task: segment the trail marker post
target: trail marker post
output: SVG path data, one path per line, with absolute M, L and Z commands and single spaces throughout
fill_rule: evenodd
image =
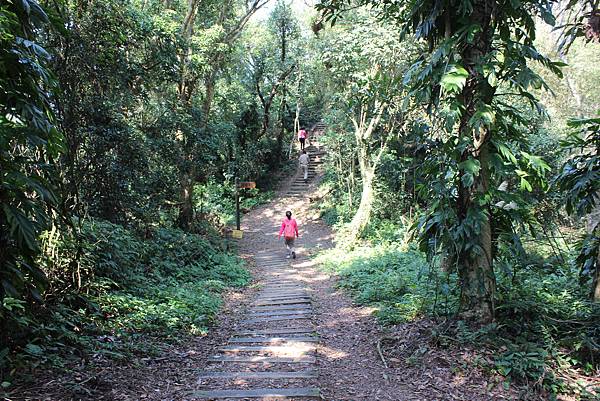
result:
M 233 234 L 234 238 L 242 238 L 242 232 L 240 228 L 240 208 L 239 189 L 249 189 L 256 188 L 256 183 L 252 181 L 240 182 L 238 176 L 235 179 L 235 193 L 236 215 L 236 226 L 237 230 L 235 230 Z

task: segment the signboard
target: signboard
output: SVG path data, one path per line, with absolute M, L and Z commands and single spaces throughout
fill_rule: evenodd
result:
M 239 182 L 239 188 L 242 189 L 249 189 L 256 188 L 256 183 L 254 182 Z

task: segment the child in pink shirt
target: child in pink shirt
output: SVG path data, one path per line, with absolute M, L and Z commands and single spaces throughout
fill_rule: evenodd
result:
M 294 246 L 295 239 L 299 236 L 297 224 L 296 220 L 292 218 L 292 214 L 291 211 L 286 211 L 286 218 L 283 219 L 281 227 L 278 236 L 278 240 L 283 233 L 284 237 L 285 243 L 288 253 L 287 256 L 288 260 L 291 257 L 295 259 L 296 257 Z

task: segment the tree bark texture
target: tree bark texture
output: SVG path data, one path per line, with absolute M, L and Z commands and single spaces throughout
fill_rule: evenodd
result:
M 371 141 L 375 130 L 379 124 L 382 117 L 385 107 L 384 103 L 376 102 L 373 110 L 374 114 L 367 125 L 367 116 L 369 108 L 366 104 L 362 106 L 360 111 L 359 120 L 353 120 L 355 128 L 355 141 L 357 148 L 359 166 L 362 184 L 361 199 L 359 206 L 350 224 L 350 240 L 353 241 L 360 237 L 370 221 L 373 209 L 374 195 L 374 185 L 376 177 L 376 170 L 385 145 L 384 143 L 380 149 L 374 151 L 371 147 Z
M 482 210 L 476 199 L 489 190 L 489 143 L 491 132 L 486 128 L 473 129 L 468 123 L 475 113 L 477 102 L 491 104 L 493 97 L 493 90 L 477 67 L 486 53 L 491 50 L 492 39 L 491 34 L 492 15 L 497 6 L 492 0 L 480 0 L 473 3 L 471 20 L 482 28 L 471 43 L 466 44 L 461 54 L 464 67 L 469 73 L 466 84 L 459 97 L 465 109 L 460 122 L 459 135 L 470 140 L 472 144 L 461 155 L 461 163 L 471 158 L 479 162 L 480 169 L 471 186 L 467 187 L 460 177 L 457 203 L 459 224 L 466 224 L 468 219 L 477 218 L 478 228 L 474 228 L 473 238 L 468 238 L 469 244 L 463 244 L 458 256 L 458 270 L 461 286 L 461 314 L 467 319 L 485 323 L 494 320 L 494 301 L 496 285 L 492 259 L 492 239 L 491 214 L 488 206 Z M 462 177 L 465 172 L 462 168 L 458 176 Z

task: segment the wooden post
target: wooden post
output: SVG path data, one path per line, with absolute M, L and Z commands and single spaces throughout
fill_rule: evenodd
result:
M 235 192 L 236 212 L 236 224 L 237 230 L 240 230 L 240 212 L 239 191 L 239 179 L 237 176 L 235 179 Z

